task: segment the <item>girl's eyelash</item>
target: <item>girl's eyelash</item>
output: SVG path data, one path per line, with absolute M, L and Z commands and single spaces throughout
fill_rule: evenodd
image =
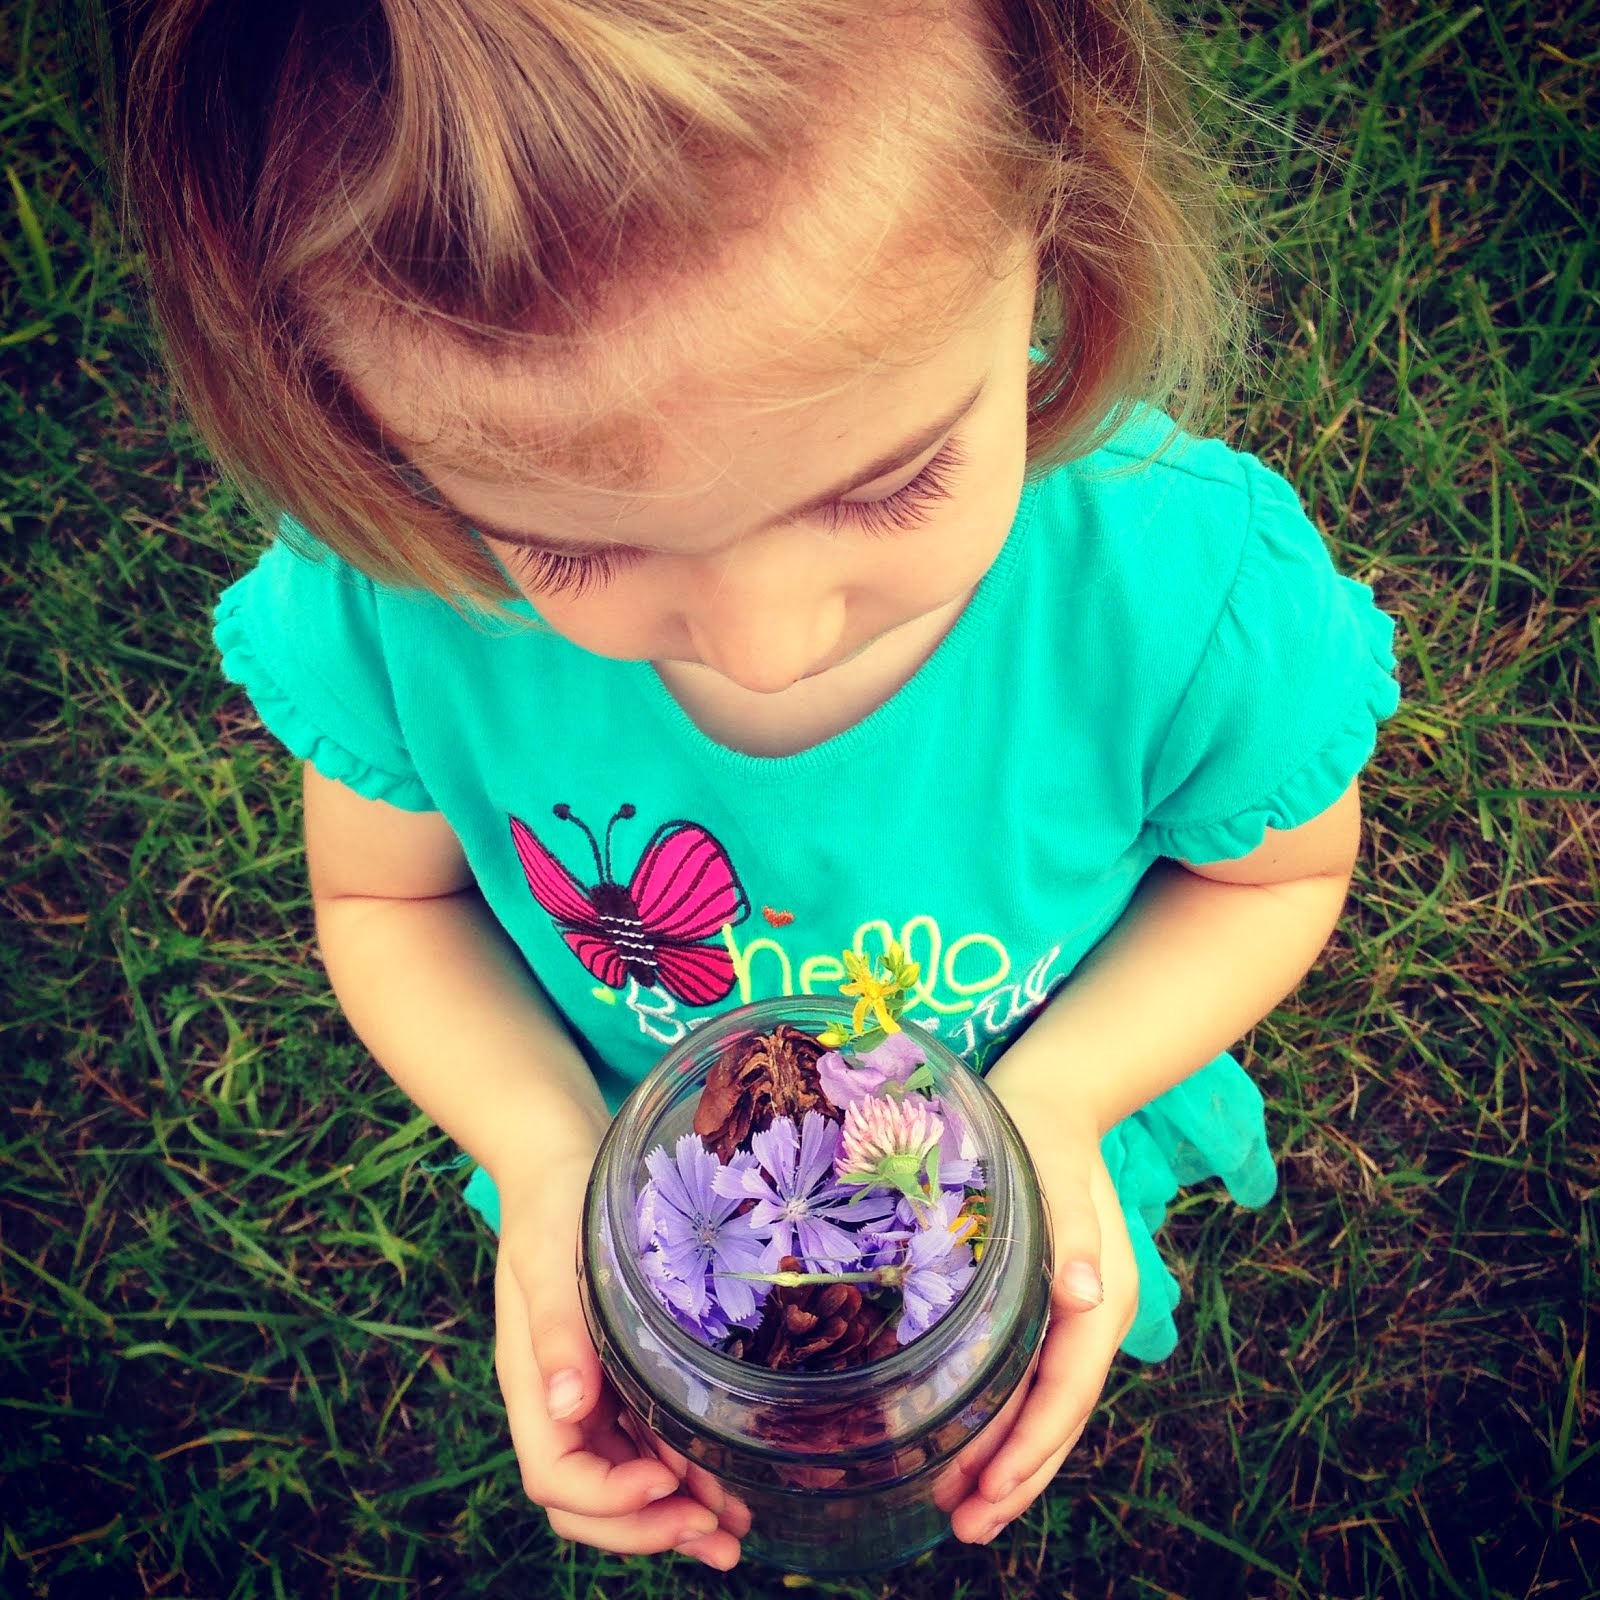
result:
M 534 547 L 521 547 L 508 552 L 503 560 L 527 580 L 530 587 L 543 594 L 568 594 L 576 596 L 606 584 L 622 569 L 644 558 L 645 552 L 622 547 L 613 552 L 572 555 Z
M 951 437 L 914 478 L 893 493 L 877 501 L 834 501 L 819 514 L 831 533 L 848 526 L 875 536 L 892 534 L 922 524 L 934 504 L 951 496 L 950 479 L 966 460 L 958 442 Z M 539 593 L 579 595 L 608 583 L 619 571 L 643 558 L 645 553 L 620 546 L 616 551 L 573 556 L 531 546 L 510 551 L 505 558 Z
M 890 495 L 875 501 L 834 501 L 824 508 L 821 517 L 832 532 L 849 525 L 873 535 L 891 534 L 922 524 L 934 503 L 951 497 L 950 479 L 966 459 L 958 442 L 951 437 L 914 478 Z

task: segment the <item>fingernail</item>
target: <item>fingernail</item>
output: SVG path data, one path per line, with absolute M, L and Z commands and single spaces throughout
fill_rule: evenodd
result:
M 676 1492 L 679 1486 L 676 1482 L 669 1485 L 660 1485 L 650 1491 L 647 1496 L 647 1503 L 653 1503 L 668 1497 Z
M 573 1414 L 580 1407 L 583 1397 L 583 1385 L 581 1375 L 573 1369 L 563 1369 L 552 1376 L 547 1385 L 547 1410 L 552 1420 L 561 1420 Z
M 679 1544 L 686 1543 L 705 1536 L 715 1531 L 719 1525 L 716 1517 L 707 1512 L 701 1516 L 689 1522 L 680 1533 Z
M 999 1481 L 998 1485 L 984 1497 L 992 1501 L 1002 1500 L 1012 1493 L 1018 1486 L 1020 1479 L 1014 1476 L 1007 1476 Z
M 1062 1285 L 1070 1295 L 1090 1307 L 1099 1305 L 1103 1301 L 1104 1293 L 1101 1278 L 1095 1267 L 1088 1262 L 1070 1262 L 1064 1269 L 1062 1275 Z
M 985 1545 L 991 1542 L 1007 1526 L 1003 1521 L 990 1524 L 978 1534 L 974 1542 Z

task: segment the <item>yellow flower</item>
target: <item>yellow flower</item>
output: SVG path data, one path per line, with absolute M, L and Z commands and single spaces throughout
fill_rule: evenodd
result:
M 920 979 L 920 964 L 908 959 L 898 942 L 891 941 L 881 957 L 868 957 L 853 949 L 842 950 L 840 958 L 850 981 L 840 985 L 843 995 L 857 997 L 849 1031 L 842 1022 L 830 1025 L 819 1037 L 824 1046 L 838 1047 L 850 1039 L 900 1033 L 899 1018 Z M 886 970 L 879 976 L 880 961 Z
M 908 960 L 897 941 L 892 941 L 888 947 L 885 959 L 895 986 L 906 995 L 914 989 L 920 978 L 920 963 Z
M 842 952 L 842 960 L 852 981 L 841 986 L 841 994 L 857 997 L 852 1019 L 853 1030 L 857 1035 L 864 1030 L 869 1012 L 873 1015 L 879 1027 L 886 1033 L 897 1033 L 901 1030 L 888 1008 L 887 1001 L 897 993 L 899 988 L 892 970 L 887 976 L 879 978 L 874 969 L 877 964 L 851 950 Z
M 987 1241 L 988 1209 L 986 1195 L 979 1194 L 968 1197 L 951 1225 L 951 1230 L 958 1241 L 972 1243 L 975 1261 L 982 1260 Z
M 855 980 L 870 974 L 874 963 L 854 949 L 847 949 L 841 952 L 841 960 L 850 979 Z

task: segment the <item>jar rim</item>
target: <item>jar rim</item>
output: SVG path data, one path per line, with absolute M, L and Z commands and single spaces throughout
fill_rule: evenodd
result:
M 855 1393 L 864 1374 L 886 1383 L 927 1366 L 966 1334 L 1007 1254 L 1004 1248 L 985 1248 L 973 1277 L 947 1312 L 925 1332 L 878 1361 L 825 1373 L 768 1368 L 730 1356 L 699 1340 L 678 1324 L 647 1282 L 634 1248 L 613 1248 L 619 1272 L 649 1332 L 677 1358 L 693 1364 L 703 1378 L 767 1404 L 814 1403 L 837 1393 Z M 826 1018 L 853 1014 L 851 1002 L 827 996 L 790 996 L 753 1002 L 718 1015 L 680 1040 L 631 1092 L 613 1119 L 596 1161 L 607 1177 L 601 1199 L 613 1242 L 633 1237 L 634 1196 L 627 1192 L 629 1160 L 606 1162 L 607 1149 L 633 1131 L 629 1121 L 684 1075 L 686 1061 L 717 1039 L 747 1029 L 759 1019 L 791 1022 L 796 1014 Z M 913 1018 L 901 1018 L 901 1026 L 914 1034 L 935 1073 L 935 1081 L 954 1079 L 960 1111 L 975 1136 L 982 1125 L 989 1135 L 982 1160 L 990 1208 L 988 1241 L 1004 1246 L 1010 1229 L 1013 1200 L 1000 1123 L 1010 1120 L 977 1071 Z M 653 1124 L 672 1101 L 668 1099 L 647 1122 Z

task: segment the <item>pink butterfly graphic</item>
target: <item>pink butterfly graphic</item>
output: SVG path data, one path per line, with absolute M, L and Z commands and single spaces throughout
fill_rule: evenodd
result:
M 603 856 L 591 830 L 563 803 L 553 806 L 553 815 L 580 828 L 590 843 L 599 880 L 587 891 L 520 819 L 510 817 L 510 832 L 530 889 L 540 906 L 555 920 L 566 944 L 594 977 L 613 989 L 621 989 L 629 976 L 645 986 L 660 986 L 686 1005 L 705 1006 L 725 998 L 735 983 L 735 969 L 725 946 L 700 943 L 749 914 L 749 902 L 724 848 L 704 827 L 683 820 L 664 823 L 650 838 L 626 888 L 614 879 L 611 869 L 611 834 L 618 822 L 636 816 L 633 804 L 623 804 L 607 826 Z

